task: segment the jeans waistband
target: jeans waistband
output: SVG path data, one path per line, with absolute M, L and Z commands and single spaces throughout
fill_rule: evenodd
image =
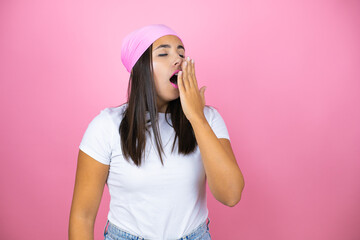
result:
M 139 236 L 134 235 L 126 231 L 119 228 L 108 220 L 107 221 L 104 230 L 104 235 L 105 237 L 108 232 L 107 231 L 107 226 L 109 231 L 110 228 L 111 230 L 112 234 L 113 233 L 132 240 L 150 240 Z M 190 233 L 178 239 L 172 239 L 175 240 L 190 240 L 203 233 L 209 230 L 210 219 L 208 216 L 207 218 L 204 223 L 203 223 L 195 229 Z

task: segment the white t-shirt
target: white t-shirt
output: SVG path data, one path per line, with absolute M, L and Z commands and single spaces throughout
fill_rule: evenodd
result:
M 85 132 L 79 147 L 82 151 L 103 164 L 110 165 L 108 178 L 106 183 L 110 194 L 110 209 L 108 215 L 109 221 L 129 233 L 149 239 L 177 239 L 191 232 L 207 219 L 208 215 L 206 196 L 205 173 L 198 145 L 193 153 L 185 156 L 177 154 L 178 141 L 176 141 L 173 154 L 171 152 L 175 131 L 165 120 L 165 113 L 159 113 L 159 126 L 161 141 L 165 154 L 163 156 L 164 166 L 162 166 L 154 140 L 151 126 L 151 142 L 147 141 L 144 158 L 139 169 L 129 158 L 130 163 L 126 161 L 122 154 L 120 142 L 119 128 L 127 103 L 120 106 L 102 109 L 99 114 L 92 119 Z M 204 106 L 204 114 L 216 137 L 230 139 L 225 123 L 216 108 Z M 171 124 L 170 114 L 167 114 L 168 120 Z M 147 119 L 150 119 L 147 111 Z

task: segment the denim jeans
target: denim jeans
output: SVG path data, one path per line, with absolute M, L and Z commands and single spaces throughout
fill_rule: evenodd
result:
M 107 221 L 104 230 L 104 240 L 149 240 L 139 236 L 133 235 L 119 228 L 113 224 L 108 220 Z M 211 218 L 207 217 L 208 223 L 204 222 L 189 234 L 178 239 L 166 239 L 169 240 L 211 240 L 211 236 L 209 230 L 210 219 Z M 108 226 L 108 229 L 105 228 Z M 153 240 L 157 240 L 155 239 L 150 239 Z

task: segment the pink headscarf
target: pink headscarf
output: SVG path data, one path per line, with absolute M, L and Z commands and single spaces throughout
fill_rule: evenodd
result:
M 125 37 L 122 44 L 121 53 L 121 59 L 123 64 L 130 74 L 131 70 L 141 56 L 151 44 L 159 38 L 166 35 L 174 35 L 178 37 L 182 41 L 180 37 L 170 28 L 162 24 L 151 24 L 153 25 L 148 25 L 132 32 Z

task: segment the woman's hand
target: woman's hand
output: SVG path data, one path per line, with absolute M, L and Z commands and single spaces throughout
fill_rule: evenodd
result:
M 199 91 L 195 73 L 195 68 L 194 66 L 195 64 L 188 56 L 182 64 L 182 70 L 178 74 L 178 81 L 177 81 L 180 93 L 180 99 L 182 108 L 185 115 L 190 122 L 201 120 L 205 119 L 204 110 L 205 102 L 205 98 L 204 93 L 206 88 L 204 85 Z

